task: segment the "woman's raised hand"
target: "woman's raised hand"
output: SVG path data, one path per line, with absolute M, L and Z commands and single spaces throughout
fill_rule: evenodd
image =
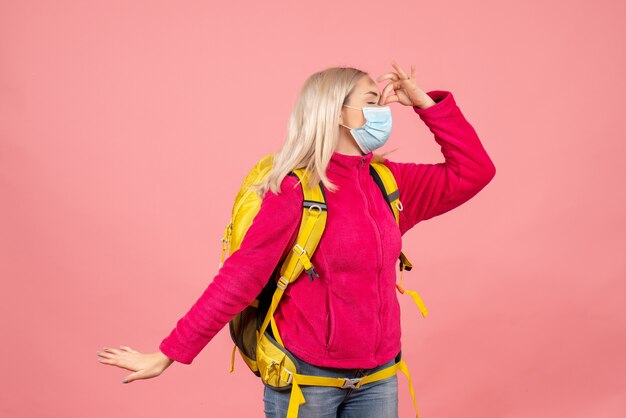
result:
M 165 369 L 171 365 L 174 361 L 161 352 L 149 353 L 141 353 L 127 346 L 120 346 L 120 349 L 106 347 L 102 350 L 96 351 L 99 356 L 98 361 L 104 364 L 111 365 L 130 370 L 134 372 L 127 376 L 121 381 L 124 383 L 129 383 L 135 380 L 152 378 L 160 375 Z
M 416 75 L 415 66 L 411 64 L 411 76 L 407 75 L 394 61 L 392 65 L 397 72 L 388 72 L 381 75 L 375 80 L 380 81 L 387 79 L 392 80 L 384 87 L 379 101 L 379 105 L 386 105 L 390 103 L 397 102 L 407 106 L 416 106 L 422 109 L 429 107 L 437 103 L 421 89 L 416 84 Z

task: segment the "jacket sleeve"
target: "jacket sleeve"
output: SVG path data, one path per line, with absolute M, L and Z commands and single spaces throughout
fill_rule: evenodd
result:
M 287 246 L 299 229 L 302 212 L 302 190 L 297 178 L 287 175 L 281 184 L 281 193 L 267 192 L 255 217 L 244 237 L 239 248 L 227 257 L 210 284 L 182 318 L 178 320 L 173 330 L 159 345 L 160 351 L 173 360 L 186 364 L 191 364 L 193 360 L 208 343 L 233 317 L 251 303 L 258 295 L 269 279 L 277 264 L 285 253 Z
M 403 208 L 400 214 L 400 227 L 402 235 L 419 222 L 442 214 L 466 202 L 488 184 L 495 175 L 495 166 L 483 147 L 474 129 L 466 119 L 457 105 L 451 92 L 440 90 L 434 90 L 426 93 L 437 103 L 425 109 L 413 106 L 414 110 L 434 135 L 434 139 L 441 147 L 445 162 L 430 164 L 407 162 L 394 162 L 385 158 L 384 162 L 390 169 L 396 178 Z

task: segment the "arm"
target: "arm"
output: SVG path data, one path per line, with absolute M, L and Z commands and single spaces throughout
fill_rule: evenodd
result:
M 451 92 L 440 90 L 435 90 L 427 93 L 436 103 L 423 109 L 413 105 L 414 110 L 434 135 L 434 139 L 440 146 L 445 159 L 444 163 L 430 164 L 407 162 L 396 162 L 385 159 L 384 163 L 390 168 L 397 181 L 403 210 L 400 214 L 400 227 L 402 235 L 419 222 L 442 214 L 466 202 L 488 184 L 495 175 L 495 166 L 484 149 L 474 129 L 465 118 L 457 105 Z
M 267 282 L 289 243 L 298 230 L 302 213 L 302 193 L 300 184 L 294 188 L 298 180 L 295 176 L 286 176 L 281 185 L 281 194 L 268 191 L 259 209 L 239 248 L 228 257 L 204 292 L 183 317 L 179 319 L 174 329 L 160 344 L 159 349 L 169 358 L 185 364 L 190 364 L 211 339 L 238 313 L 251 303 L 258 295 Z

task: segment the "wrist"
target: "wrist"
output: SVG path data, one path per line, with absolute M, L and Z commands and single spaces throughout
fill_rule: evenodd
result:
M 424 110 L 436 104 L 438 102 L 436 102 L 431 98 L 428 95 L 427 98 L 425 100 L 418 103 L 414 103 L 413 106 L 416 107 L 421 110 Z
M 168 366 L 174 362 L 174 360 L 169 357 L 162 352 L 163 351 L 158 351 L 156 354 L 162 361 L 168 365 Z

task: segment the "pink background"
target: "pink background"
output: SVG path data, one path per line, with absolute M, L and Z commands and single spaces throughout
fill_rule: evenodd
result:
M 407 70 L 415 63 L 420 88 L 450 90 L 498 168 L 495 179 L 476 197 L 453 211 L 418 225 L 405 236 L 404 249 L 416 266 L 404 279 L 420 292 L 431 314 L 424 320 L 408 296 L 402 297 L 404 354 L 413 376 L 421 418 L 626 417 L 626 256 L 624 96 L 625 92 L 624 1 L 540 1 L 318 2 L 86 1 L 3 1 L 0 6 L 0 204 L 1 349 L 0 417 L 104 417 L 108 416 L 193 417 L 262 417 L 262 385 L 238 357 L 234 375 L 228 373 L 231 342 L 225 327 L 189 367 L 176 362 L 157 379 L 120 383 L 131 372 L 97 363 L 96 349 L 125 344 L 152 353 L 217 273 L 222 233 L 242 179 L 256 161 L 281 146 L 289 113 L 302 83 L 312 72 L 336 65 L 353 65 L 377 76 L 391 69 L 392 58 Z M 400 147 L 392 156 L 397 161 L 436 162 L 444 160 L 430 132 L 411 109 L 394 103 L 394 134 L 382 151 Z M 400 373 L 400 417 L 413 416 L 405 377 Z

